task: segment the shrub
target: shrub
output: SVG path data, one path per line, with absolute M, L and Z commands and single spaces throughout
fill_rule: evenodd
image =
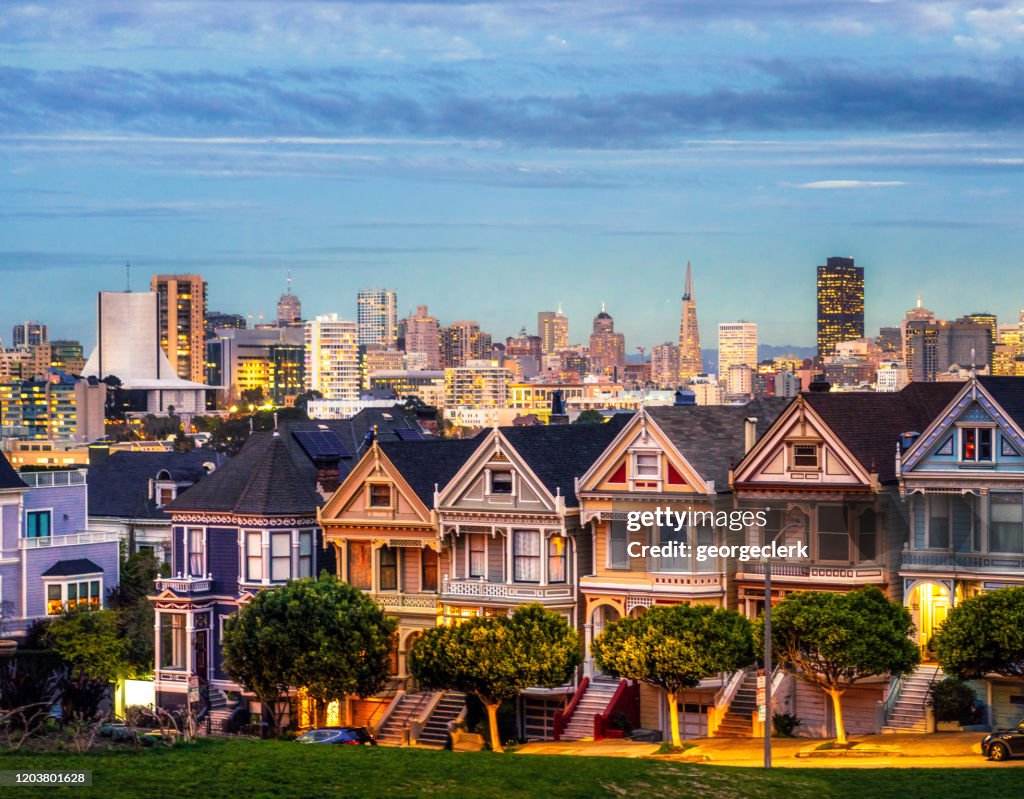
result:
M 801 719 L 794 715 L 789 713 L 775 713 L 773 716 L 773 724 L 775 733 L 782 737 L 794 737 L 793 734 L 796 729 L 802 723 Z
M 962 724 L 971 724 L 974 718 L 974 710 L 976 699 L 974 692 L 964 681 L 954 677 L 949 677 L 931 687 L 929 701 L 934 711 L 936 722 L 958 722 Z

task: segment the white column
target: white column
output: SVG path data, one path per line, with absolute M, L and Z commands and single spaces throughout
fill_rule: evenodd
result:
M 299 545 L 299 531 L 296 529 L 291 531 L 291 548 L 290 571 L 290 575 L 292 579 L 298 579 L 298 566 L 300 554 Z
M 161 614 L 160 610 L 156 608 L 154 616 L 154 674 L 158 673 L 161 661 L 161 638 L 160 634 Z
M 193 647 L 194 621 L 192 612 L 188 611 L 186 614 L 185 640 L 186 644 L 185 651 L 185 668 L 186 676 L 190 676 L 194 673 L 193 664 Z
M 262 545 L 261 549 L 262 559 L 262 581 L 264 584 L 269 583 L 270 571 L 270 529 L 265 529 L 261 531 L 261 541 Z
M 548 583 L 548 544 L 549 532 L 542 529 L 538 531 L 540 542 L 540 557 L 541 561 L 540 580 L 540 584 L 546 586 Z
M 506 565 L 506 584 L 512 584 L 514 571 L 514 545 L 513 540 L 514 536 L 512 528 L 509 527 L 505 529 L 504 539 L 505 537 L 505 545 L 504 545 Z
M 593 624 L 588 621 L 584 626 L 585 636 L 585 647 L 584 674 L 589 677 L 593 677 L 594 670 L 593 665 L 593 659 L 591 650 L 591 646 L 593 639 Z
M 987 554 L 990 550 L 990 493 L 986 490 L 982 490 L 977 497 L 978 507 L 978 518 L 979 530 L 978 543 L 980 551 Z

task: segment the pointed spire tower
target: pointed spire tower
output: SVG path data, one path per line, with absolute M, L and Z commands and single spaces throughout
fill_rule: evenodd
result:
M 703 372 L 703 364 L 698 325 L 696 301 L 693 292 L 692 269 L 690 262 L 687 262 L 684 293 L 682 297 L 682 307 L 679 340 L 679 376 L 682 383 L 688 382 L 692 377 Z

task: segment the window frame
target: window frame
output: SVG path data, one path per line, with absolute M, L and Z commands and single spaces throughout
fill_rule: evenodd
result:
M 265 530 L 243 530 L 243 548 L 242 555 L 244 568 L 243 573 L 243 582 L 253 584 L 265 582 L 267 571 L 263 556 L 263 541 Z M 259 541 L 258 554 L 253 554 L 250 550 L 250 542 L 255 539 Z M 258 560 L 260 571 L 259 576 L 254 578 L 251 567 Z
M 314 577 L 314 562 L 315 530 L 298 530 L 297 575 L 299 579 L 310 577 Z M 308 553 L 303 553 L 304 545 L 308 541 Z M 308 568 L 304 568 L 304 561 L 308 561 Z
M 502 468 L 488 468 L 487 489 L 488 496 L 498 496 L 507 497 L 515 496 L 515 479 L 514 470 Z M 499 474 L 508 476 L 508 490 L 495 490 L 494 476 Z
M 606 556 L 608 570 L 630 571 L 632 564 L 628 549 L 630 541 L 630 533 L 625 520 L 608 520 L 608 544 Z M 624 535 L 621 539 L 623 559 L 615 559 L 616 538 L 615 534 L 618 528 Z
M 377 588 L 381 591 L 399 591 L 399 548 L 386 546 L 377 548 Z M 384 581 L 385 570 L 387 570 L 392 579 L 390 584 L 386 586 Z M 390 562 L 385 565 L 384 558 L 386 553 Z
M 513 529 L 511 533 L 512 539 L 512 577 L 514 583 L 539 584 L 543 582 L 543 558 L 546 550 L 542 542 L 542 534 L 541 530 L 521 529 Z M 525 552 L 520 549 L 521 542 L 532 542 L 528 549 L 535 550 Z M 536 579 L 519 576 L 523 573 L 527 574 L 536 571 Z
M 849 506 L 839 503 L 826 503 L 817 505 L 815 516 L 815 537 L 816 559 L 821 562 L 836 563 L 850 563 L 851 535 L 850 531 L 851 523 L 851 514 Z M 846 544 L 845 557 L 840 558 L 826 557 L 823 553 L 823 537 L 838 539 L 841 534 Z M 822 525 L 823 511 L 828 511 L 836 508 L 843 514 L 845 525 L 844 532 L 837 529 L 824 530 Z
M 660 451 L 638 451 L 633 453 L 634 480 L 645 481 L 660 481 L 662 478 L 662 462 Z M 648 463 L 643 463 L 647 459 L 653 459 L 653 465 Z M 653 469 L 652 471 L 644 473 L 644 469 Z
M 207 531 L 205 527 L 184 527 L 184 541 L 186 549 L 186 559 L 187 573 L 192 576 L 199 577 L 204 577 L 207 573 Z M 198 554 L 201 560 L 199 569 L 195 571 L 193 559 L 197 553 L 192 549 L 196 532 L 200 534 L 201 542 L 201 546 Z
M 102 571 L 89 574 L 66 576 L 58 578 L 44 578 L 46 611 L 46 616 L 50 617 L 60 615 L 66 611 L 79 610 L 104 610 L 104 598 L 103 575 Z M 80 606 L 82 601 L 79 595 L 80 586 L 85 586 L 87 594 L 85 607 Z M 71 605 L 70 588 L 74 586 L 75 604 Z M 58 588 L 59 600 L 53 597 L 53 588 Z M 59 608 L 51 603 L 59 601 Z
M 946 551 L 952 547 L 952 504 L 950 500 L 950 495 L 942 494 L 927 495 L 925 509 L 925 549 Z M 937 500 L 941 500 L 945 508 L 945 516 L 940 518 L 946 518 L 946 528 L 945 535 L 946 541 L 944 545 L 933 545 L 933 518 L 937 518 L 932 509 L 938 506 Z
M 486 533 L 469 533 L 466 545 L 466 573 L 468 578 L 477 579 L 486 579 L 487 575 L 488 549 L 489 544 Z M 478 570 L 474 568 L 474 553 L 479 553 L 481 566 Z M 474 543 L 478 540 L 482 543 L 482 547 L 478 548 L 474 547 Z
M 429 546 L 425 546 L 421 550 L 420 565 L 420 586 L 421 592 L 437 592 L 440 580 L 439 579 L 440 557 L 438 552 Z M 431 552 L 433 557 L 432 570 L 430 566 L 427 562 L 427 552 Z M 431 580 L 427 579 L 428 574 L 431 574 Z
M 994 465 L 996 461 L 996 441 L 997 437 L 995 424 L 977 424 L 960 424 L 957 429 L 958 437 L 957 459 L 959 464 L 974 465 Z M 973 454 L 970 458 L 964 453 L 968 446 L 973 447 Z M 982 449 L 987 449 L 987 457 L 982 457 Z M 983 441 L 983 433 L 987 433 L 988 442 Z M 973 437 L 972 441 L 968 444 L 968 435 Z
M 989 543 L 988 550 L 990 554 L 1006 554 L 1019 555 L 1024 553 L 1024 499 L 1019 492 L 993 492 L 998 495 L 1007 495 L 1017 497 L 1017 502 L 993 502 L 993 493 L 989 497 Z M 1018 549 L 994 549 L 994 524 L 1009 525 L 1017 526 L 1017 534 L 1021 543 Z M 1020 508 L 1021 522 L 994 522 L 994 510 L 995 506 L 1007 506 Z
M 54 534 L 53 527 L 53 517 L 54 513 L 52 508 L 25 509 L 25 530 L 24 535 L 26 539 L 48 538 L 52 539 Z M 39 535 L 38 532 L 34 535 L 30 534 L 30 526 L 29 521 L 30 517 L 34 519 L 43 518 L 47 518 L 47 531 L 45 535 Z
M 367 487 L 367 507 L 371 509 L 392 509 L 394 505 L 393 498 L 394 491 L 390 483 L 369 483 Z M 382 489 L 387 492 L 386 503 L 380 503 L 376 501 L 375 492 L 380 489 Z
M 268 580 L 272 583 L 284 583 L 292 578 L 292 556 L 293 530 L 271 530 L 269 536 L 269 544 L 268 555 L 269 559 Z M 274 549 L 275 541 L 286 540 L 286 551 L 285 555 L 275 554 Z M 282 578 L 275 576 L 275 566 L 280 566 L 282 561 L 287 564 L 287 576 Z
M 568 536 L 552 535 L 547 537 L 547 544 L 543 547 L 547 561 L 547 584 L 568 584 L 568 563 L 569 541 Z M 557 572 L 552 566 L 556 563 L 560 564 L 561 577 L 552 576 Z M 553 546 L 557 548 L 556 540 L 561 542 L 561 552 L 552 553 Z
M 822 470 L 822 447 L 818 442 L 804 441 L 795 441 L 790 444 L 790 470 L 802 472 L 814 472 Z M 804 448 L 813 449 L 814 453 L 814 460 L 813 464 L 803 463 L 798 462 L 798 458 L 808 457 L 808 453 L 798 453 L 798 448 Z
M 159 612 L 159 634 L 160 656 L 159 669 L 169 671 L 185 671 L 187 666 L 186 641 L 186 621 L 184 613 L 162 611 Z M 164 646 L 164 621 L 168 617 L 172 623 L 169 627 L 171 642 L 171 647 Z M 168 651 L 172 654 L 171 663 L 167 664 L 165 662 Z

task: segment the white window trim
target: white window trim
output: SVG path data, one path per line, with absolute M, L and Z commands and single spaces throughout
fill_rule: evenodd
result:
M 483 575 L 471 575 L 471 563 L 472 559 L 471 552 L 471 539 L 465 540 L 465 571 L 466 579 L 475 579 L 484 580 L 488 579 L 489 550 L 490 540 L 486 533 L 469 533 L 468 536 L 482 535 L 484 542 L 483 567 Z
M 787 462 L 788 471 L 803 472 L 823 472 L 824 448 L 821 442 L 815 441 L 801 441 L 797 440 L 788 442 L 787 448 L 786 446 L 788 463 Z M 814 466 L 796 465 L 796 455 L 795 448 L 798 446 L 810 446 L 815 448 L 816 462 Z
M 821 514 L 825 507 L 837 507 L 842 508 L 846 507 L 843 503 L 829 502 L 816 505 L 815 510 L 814 523 L 815 527 L 814 534 L 814 561 L 826 564 L 838 564 L 855 562 L 851 555 L 851 549 L 853 549 L 853 532 L 850 527 L 855 527 L 854 521 L 855 517 L 848 509 L 846 518 L 847 526 L 845 533 L 847 544 L 846 557 L 840 560 L 826 559 L 822 557 L 820 549 L 820 538 L 822 534 L 838 536 L 841 531 L 823 531 L 821 525 Z
M 184 564 L 183 573 L 190 576 L 199 577 L 205 577 L 208 573 L 209 569 L 208 554 L 209 547 L 208 528 L 205 526 L 184 526 Z M 194 530 L 202 530 L 203 536 L 203 561 L 201 574 L 191 574 L 191 558 L 192 552 L 191 545 L 192 541 L 191 532 Z
M 614 565 L 612 557 L 612 532 L 614 528 L 614 521 L 609 519 L 607 530 L 606 565 L 606 569 L 617 572 L 632 571 L 632 558 L 628 555 L 628 550 L 630 542 L 630 531 L 625 527 L 625 539 L 627 551 L 625 562 L 625 567 Z
M 266 560 L 269 541 L 267 530 L 259 529 L 243 529 L 242 534 L 240 582 L 250 585 L 262 585 L 270 583 Z M 248 566 L 249 558 L 248 544 L 250 535 L 260 535 L 261 579 L 250 579 Z
M 154 483 L 153 497 L 154 503 L 157 508 L 162 508 L 177 498 L 178 486 L 176 482 L 164 480 L 156 480 Z M 172 493 L 171 500 L 167 503 L 160 503 L 160 491 L 170 489 Z
M 392 483 L 381 481 L 367 482 L 366 497 L 366 510 L 377 511 L 394 510 L 396 505 L 395 496 L 395 487 Z M 372 491 L 374 486 L 384 486 L 388 488 L 389 492 L 389 500 L 387 505 L 375 505 L 372 501 Z
M 50 618 L 59 614 L 50 614 L 48 606 L 49 600 L 49 587 L 53 585 L 61 585 L 61 600 L 62 612 L 67 608 L 68 598 L 68 593 L 67 589 L 70 584 L 99 581 L 99 610 L 105 609 L 104 577 L 102 572 L 95 572 L 81 575 L 43 577 L 44 591 L 44 610 L 43 617 Z
M 958 464 L 966 464 L 993 465 L 997 463 L 998 451 L 998 425 L 993 422 L 963 422 L 957 424 L 955 443 L 956 447 L 955 456 Z M 974 459 L 963 459 L 963 437 L 965 429 L 971 429 L 975 430 L 988 429 L 992 430 L 991 447 L 991 458 L 987 460 L 981 460 L 977 457 L 980 451 L 980 442 L 976 443 Z
M 510 467 L 506 468 L 499 467 L 495 468 L 488 466 L 486 470 L 486 496 L 507 497 L 513 497 L 517 496 L 518 481 L 516 471 Z M 493 474 L 496 472 L 507 473 L 510 475 L 511 489 L 509 493 L 495 493 L 493 490 Z
M 23 534 L 26 539 L 28 538 L 28 514 L 49 513 L 49 533 L 48 537 L 52 539 L 55 535 L 54 528 L 54 507 L 47 508 L 26 508 L 24 511 L 24 529 Z

